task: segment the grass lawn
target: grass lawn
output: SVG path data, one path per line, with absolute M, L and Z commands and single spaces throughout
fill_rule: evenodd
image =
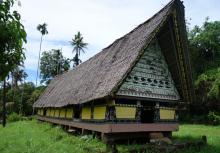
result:
M 195 151 L 197 150 L 191 151 L 184 151 L 184 153 L 205 153 L 220 153 L 220 126 L 214 126 L 198 125 L 194 125 L 188 124 L 190 125 L 185 124 L 187 125 L 181 125 L 179 131 L 173 133 L 173 137 L 178 141 L 183 141 L 187 140 L 190 141 L 194 141 L 200 139 L 202 135 L 206 135 L 207 137 L 208 145 L 205 147 L 200 151 Z
M 60 128 L 58 127 L 53 127 L 49 124 L 45 123 L 39 123 L 35 120 L 31 121 L 21 121 L 8 124 L 6 128 L 2 128 L 0 125 L 0 153 L 83 153 L 87 152 L 88 148 L 99 151 L 100 150 L 105 150 L 105 146 L 100 140 L 81 136 L 76 137 L 76 136 L 69 135 Z
M 21 121 L 8 124 L 6 128 L 2 128 L 0 125 L 0 153 L 82 153 L 91 152 L 89 153 L 98 152 L 105 152 L 105 144 L 98 140 L 91 137 L 81 136 L 73 136 L 68 134 L 58 127 L 53 127 L 49 124 L 45 123 L 39 123 L 35 120 L 31 121 Z M 180 125 L 180 131 L 173 134 L 176 141 L 191 140 L 199 139 L 202 135 L 206 135 L 208 139 L 208 146 L 203 149 L 200 153 L 220 153 L 220 126 L 215 126 L 193 125 Z M 121 152 L 126 152 L 127 148 L 131 147 L 133 146 L 119 145 L 118 148 Z M 188 151 L 183 151 L 188 153 L 199 152 L 195 150 L 190 150 Z

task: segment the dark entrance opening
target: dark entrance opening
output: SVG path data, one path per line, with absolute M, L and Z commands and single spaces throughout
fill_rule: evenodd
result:
M 43 115 L 46 116 L 46 109 L 43 110 Z
M 81 115 L 81 105 L 76 105 L 73 110 L 74 114 L 74 119 L 80 119 Z
M 154 109 L 151 107 L 143 107 L 141 110 L 141 122 L 144 123 L 153 123 L 154 121 Z

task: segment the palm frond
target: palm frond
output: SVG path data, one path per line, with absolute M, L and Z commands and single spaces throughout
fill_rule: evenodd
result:
M 44 24 L 40 24 L 37 26 L 37 30 L 41 32 L 42 35 L 44 35 L 48 34 L 47 25 L 46 23 L 42 23 Z

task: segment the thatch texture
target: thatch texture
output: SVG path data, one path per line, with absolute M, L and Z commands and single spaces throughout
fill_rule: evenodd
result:
M 101 98 L 113 95 L 119 84 L 123 79 L 130 69 L 134 64 L 136 60 L 140 55 L 143 48 L 147 46 L 167 17 L 172 11 L 175 6 L 175 0 L 173 0 L 161 10 L 151 18 L 124 36 L 114 42 L 109 46 L 85 62 L 80 65 L 74 70 L 69 71 L 53 79 L 45 91 L 40 97 L 33 105 L 35 107 L 60 107 L 68 105 L 75 104 L 84 103 L 92 100 Z

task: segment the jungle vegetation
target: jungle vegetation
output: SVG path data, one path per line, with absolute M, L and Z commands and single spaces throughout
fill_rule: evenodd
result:
M 188 118 L 192 118 L 195 116 L 194 120 L 207 120 L 206 116 L 212 116 L 212 114 L 219 117 L 220 109 L 220 21 L 209 21 L 209 18 L 206 19 L 202 26 L 196 26 L 188 32 L 189 46 L 190 55 L 193 72 L 193 77 L 195 89 L 195 99 L 194 103 L 190 104 L 190 112 Z M 218 118 L 218 122 L 220 122 Z

